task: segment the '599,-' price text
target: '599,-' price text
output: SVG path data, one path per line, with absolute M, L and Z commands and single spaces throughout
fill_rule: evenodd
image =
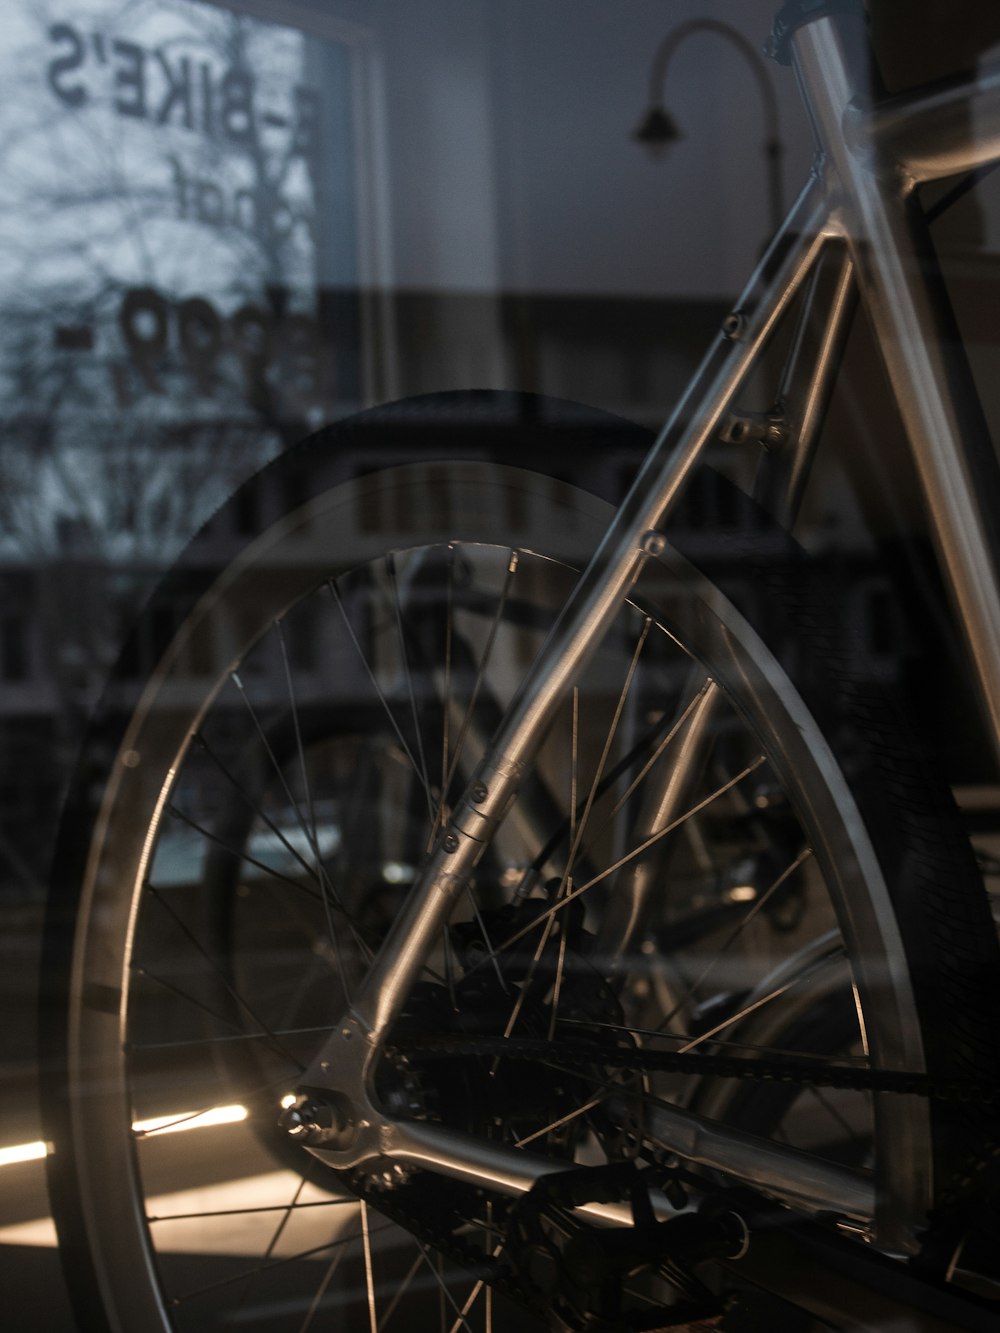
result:
M 254 303 L 245 303 L 225 318 L 207 298 L 195 296 L 174 302 L 150 286 L 126 289 L 118 313 L 118 325 L 130 363 L 146 392 L 163 393 L 178 360 L 200 395 L 217 395 L 233 384 L 233 369 L 238 369 L 246 399 L 254 409 L 270 415 L 279 410 L 281 417 L 298 416 L 327 402 L 331 367 L 329 349 L 324 349 L 317 320 L 308 314 L 293 312 L 274 313 Z

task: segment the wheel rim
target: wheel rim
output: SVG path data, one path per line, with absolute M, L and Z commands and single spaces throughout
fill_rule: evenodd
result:
M 104 1009 L 84 1001 L 75 1015 L 73 1047 L 78 1088 L 86 1088 L 76 1107 L 78 1135 L 89 1145 L 100 1125 L 101 1151 L 87 1153 L 85 1195 L 93 1225 L 104 1231 L 112 1211 L 135 1241 L 153 1278 L 147 1295 L 124 1298 L 120 1291 L 111 1292 L 113 1265 L 108 1266 L 109 1297 L 122 1311 L 123 1326 L 136 1326 L 153 1311 L 161 1321 L 204 1328 L 205 1298 L 223 1289 L 217 1283 L 244 1288 L 238 1297 L 224 1296 L 220 1309 L 231 1312 L 239 1302 L 257 1301 L 280 1267 L 289 1275 L 296 1265 L 277 1262 L 292 1252 L 312 1252 L 303 1260 L 306 1294 L 281 1298 L 298 1302 L 281 1327 L 306 1327 L 330 1303 L 335 1285 L 356 1289 L 358 1320 L 370 1319 L 373 1302 L 377 1329 L 395 1309 L 384 1281 L 434 1304 L 442 1328 L 485 1319 L 488 1297 L 475 1274 L 458 1283 L 419 1247 L 398 1271 L 401 1232 L 378 1219 L 371 1204 L 337 1200 L 326 1192 L 331 1183 L 307 1163 L 289 1180 L 284 1154 L 276 1158 L 253 1131 L 220 1130 L 231 1138 L 248 1134 L 245 1152 L 273 1165 L 270 1202 L 254 1206 L 259 1227 L 256 1268 L 233 1273 L 224 1250 L 212 1279 L 185 1288 L 173 1259 L 190 1210 L 198 1212 L 202 1237 L 211 1211 L 219 1214 L 218 1230 L 232 1232 L 237 1212 L 187 1200 L 175 1189 L 170 1221 L 149 1221 L 149 1198 L 160 1199 L 160 1182 L 174 1160 L 187 1154 L 160 1146 L 195 1141 L 180 1134 L 168 1139 L 165 1126 L 131 1134 L 123 1124 L 203 1109 L 203 1103 L 257 1105 L 265 1085 L 271 1115 L 282 1093 L 294 1086 L 294 1057 L 282 1077 L 251 1063 L 223 1059 L 220 1079 L 218 1053 L 236 1021 L 259 1034 L 274 1056 L 315 1049 L 316 1034 L 298 1029 L 323 1027 L 310 1006 L 311 977 L 300 961 L 304 954 L 319 977 L 330 1021 L 349 995 L 343 979 L 356 974 L 379 929 L 358 918 L 359 903 L 370 908 L 373 895 L 384 918 L 413 871 L 414 854 L 439 820 L 444 780 L 408 782 L 408 773 L 452 772 L 452 792 L 470 767 L 489 720 L 488 701 L 498 707 L 541 638 L 548 615 L 557 608 L 573 578 L 566 568 L 519 545 L 444 542 L 355 563 L 330 580 L 317 576 L 312 556 L 288 558 L 296 535 L 370 502 L 418 498 L 429 479 L 417 469 L 342 489 L 334 503 L 288 522 L 254 550 L 186 628 L 172 656 L 145 699 L 120 753 L 117 782 L 108 793 L 89 882 L 90 906 L 78 954 L 78 976 L 87 975 L 88 987 L 81 995 L 104 995 Z M 756 980 L 777 960 L 763 960 L 761 939 L 774 950 L 776 928 L 768 910 L 783 902 L 783 888 L 822 874 L 822 865 L 832 864 L 828 850 L 803 857 L 804 845 L 788 846 L 786 861 L 774 864 L 775 848 L 796 841 L 788 829 L 763 831 L 741 805 L 752 804 L 754 779 L 779 785 L 790 760 L 776 741 L 765 765 L 752 752 L 760 741 L 727 706 L 716 749 L 727 771 L 712 773 L 710 764 L 695 805 L 719 790 L 721 794 L 683 827 L 689 844 L 674 854 L 670 872 L 673 916 L 655 922 L 654 951 L 638 959 L 658 958 L 671 930 L 700 910 L 720 908 L 718 921 L 701 929 L 693 945 L 679 952 L 680 973 L 671 996 L 655 995 L 667 968 L 629 982 L 625 1018 L 618 1026 L 635 1030 L 655 1025 L 646 1016 L 651 1004 L 668 1027 L 690 1019 L 701 1002 L 728 990 L 738 994 L 746 978 L 735 964 L 752 965 Z M 665 680 L 673 681 L 669 720 L 679 718 L 690 703 L 690 662 L 660 625 L 633 607 L 623 612 L 622 634 L 613 637 L 589 672 L 590 683 L 566 704 L 562 739 L 541 756 L 553 789 L 579 817 L 564 819 L 561 868 L 559 845 L 535 869 L 554 871 L 562 883 L 556 897 L 593 880 L 586 903 L 599 931 L 602 915 L 596 900 L 608 865 L 622 858 L 622 847 L 614 848 L 617 826 L 607 836 L 610 841 L 588 848 L 589 866 L 580 854 L 589 839 L 579 837 L 581 816 L 594 792 L 586 821 L 604 818 L 642 767 L 656 739 L 670 731 L 627 714 L 653 697 L 663 698 Z M 286 955 L 271 948 L 262 959 L 273 975 L 261 981 L 259 936 L 273 940 L 275 928 L 273 901 L 254 924 L 249 917 L 257 889 L 247 868 L 300 895 L 299 878 L 309 874 L 322 893 L 311 895 L 303 935 L 314 937 Z M 530 816 L 514 816 L 515 830 L 481 887 L 482 900 L 462 908 L 470 924 L 478 912 L 493 913 L 497 897 L 509 896 L 540 849 Z M 421 716 L 427 702 L 400 666 L 417 659 L 416 625 L 437 627 L 440 619 L 452 639 L 448 666 L 432 672 L 435 691 L 453 694 L 454 705 L 441 709 L 439 725 L 428 728 Z M 742 849 L 757 852 L 756 883 L 740 883 L 735 857 L 699 866 L 698 829 L 712 822 L 738 824 L 743 817 Z M 332 711 L 320 692 L 316 701 L 303 691 L 302 676 L 296 674 L 296 635 L 324 646 L 324 666 L 340 663 L 341 696 Z M 825 930 L 840 924 L 854 952 L 860 932 L 870 932 L 874 916 L 884 937 L 886 905 L 842 901 L 844 888 L 836 882 L 826 887 L 835 900 L 821 923 Z M 218 790 L 241 791 L 253 818 L 234 854 L 220 847 L 220 826 L 199 816 L 197 802 L 220 805 Z M 891 987 L 896 1004 L 874 1038 L 898 1060 L 914 1055 L 906 984 L 896 979 Z M 205 677 L 190 674 L 190 663 L 198 657 L 199 637 L 209 624 L 217 641 L 221 624 L 231 636 L 233 664 L 210 687 Z M 202 1062 L 197 1077 L 189 1067 L 184 1071 L 185 1092 L 204 1088 L 202 1101 L 164 1106 L 164 1092 L 177 1084 L 169 1075 L 180 1042 L 201 1041 Z M 714 1039 L 703 1035 L 713 1024 L 685 1032 L 686 1043 L 715 1049 L 735 1032 L 749 1043 L 755 1031 L 749 1014 L 741 1021 L 738 1000 L 714 1018 L 729 1023 Z M 188 863 L 193 840 L 203 848 L 194 883 L 204 885 L 204 865 L 209 867 L 209 921 L 196 920 L 176 904 L 190 894 Z M 439 1118 L 442 1089 L 431 1087 L 427 1071 L 394 1082 L 393 1094 L 410 1087 L 416 1112 Z M 324 616 L 339 626 L 336 641 L 310 623 L 308 635 L 296 628 L 297 617 L 305 617 L 314 598 L 323 603 Z M 237 649 L 250 584 L 259 615 L 254 646 L 245 654 Z M 338 1210 L 353 1231 L 315 1243 L 315 1218 Z M 276 681 L 282 686 L 285 734 L 279 745 L 266 696 Z M 267 546 L 279 556 L 280 589 L 266 590 L 258 573 Z M 484 517 L 483 495 L 491 494 L 474 468 L 464 474 L 475 516 Z M 827 774 L 820 792 L 807 792 L 814 824 L 821 806 L 826 814 L 843 794 L 829 795 Z M 454 957 L 438 961 L 433 984 L 445 988 L 463 965 Z M 746 675 L 747 631 L 739 626 L 732 675 Z M 345 729 L 346 715 L 364 708 L 382 722 L 366 721 L 364 734 Z M 528 1138 L 519 1112 L 509 1113 L 501 1132 L 516 1140 Z M 717 948 L 728 940 L 726 969 L 698 958 L 698 950 Z M 429 566 L 435 569 L 433 609 L 420 602 L 421 581 Z M 335 878 L 342 884 L 331 915 L 346 922 L 346 930 L 330 930 L 331 902 L 322 902 Z M 242 709 L 242 725 L 236 746 L 221 754 L 234 713 Z M 460 690 L 457 645 L 461 637 L 472 665 Z M 645 734 L 647 743 L 615 782 L 607 781 Z M 552 935 L 556 964 L 551 989 L 555 996 L 568 974 L 558 969 L 559 936 Z M 484 659 L 492 666 L 505 664 L 487 693 L 480 665 Z M 556 1100 L 540 1119 L 546 1124 L 575 1109 Z M 455 572 L 464 557 L 474 572 L 470 585 L 459 588 Z M 917 1110 L 902 1137 L 912 1144 L 923 1134 Z M 376 1250 L 388 1253 L 391 1279 L 374 1272 Z M 791 928 L 779 942 L 789 957 L 802 942 Z M 310 786 L 306 779 L 326 761 L 328 786 Z M 227 859 L 244 867 L 240 882 L 226 881 Z M 353 906 L 342 878 L 347 863 L 354 867 Z M 118 1006 L 101 989 L 117 982 L 123 998 Z M 432 760 L 424 731 L 435 731 L 440 748 Z M 206 770 L 215 770 L 216 796 L 206 798 Z M 219 1103 L 219 1091 L 234 1083 L 241 1095 Z M 616 714 L 614 745 L 604 756 L 604 739 Z M 750 704 L 761 709 L 760 696 L 774 697 L 758 684 Z M 125 1186 L 108 1189 L 109 1171 L 118 1172 Z M 93 1093 L 93 1070 L 103 1071 L 101 1093 Z M 568 871 L 566 849 L 576 843 L 579 851 Z M 177 1003 L 187 1014 L 186 1020 L 164 1011 Z M 740 839 L 725 829 L 712 831 L 716 839 Z M 570 772 L 557 770 L 568 745 Z M 339 848 L 323 847 L 321 833 L 331 842 L 336 829 Z M 525 1003 L 514 1016 L 516 1022 L 529 1022 Z M 270 657 L 271 669 L 254 669 L 257 659 Z M 371 691 L 364 706 L 359 689 L 367 684 Z M 332 980 L 340 979 L 340 993 L 331 998 Z M 394 837 L 399 854 L 384 855 Z M 742 898 L 735 890 L 752 888 L 755 896 Z M 466 707 L 475 696 L 481 717 Z M 475 1290 L 476 1297 L 467 1314 L 460 1314 Z M 367 797 L 365 764 L 373 776 Z M 359 874 L 358 844 L 366 848 Z M 134 831 L 129 839 L 120 835 L 123 824 Z M 191 1020 L 202 1026 L 201 1036 L 191 1031 Z M 461 484 L 456 480 L 456 508 L 461 500 Z M 134 887 L 127 895 L 119 890 L 124 881 Z M 269 1012 L 272 1003 L 284 1006 L 280 1014 Z M 698 886 L 709 901 L 697 903 Z M 689 1095 L 667 1086 L 669 1096 Z M 535 1135 L 545 1125 L 536 1123 L 528 1132 Z M 191 746 L 192 727 L 197 731 L 197 747 Z M 482 1131 L 483 1111 L 473 1116 Z M 163 1030 L 179 1033 L 164 1042 Z M 524 480 L 504 483 L 525 489 Z M 206 862 L 204 848 L 216 849 Z M 222 827 L 228 813 L 222 800 Z M 590 956 L 582 966 L 595 970 Z M 249 776 L 256 761 L 259 777 Z M 325 937 L 326 949 L 313 946 Z M 815 899 L 815 884 L 805 886 Z M 214 1025 L 205 1039 L 204 1024 Z M 179 776 L 170 775 L 180 760 Z M 788 817 L 801 828 L 800 816 Z M 341 665 L 353 657 L 351 670 Z M 380 893 L 372 894 L 373 877 Z

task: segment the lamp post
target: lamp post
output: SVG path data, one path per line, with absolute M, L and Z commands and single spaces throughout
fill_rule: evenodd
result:
M 769 218 L 772 233 L 777 231 L 784 214 L 781 174 L 781 160 L 783 149 L 779 135 L 777 99 L 763 58 L 745 36 L 729 24 L 709 18 L 691 20 L 681 24 L 664 38 L 654 56 L 650 71 L 648 109 L 631 136 L 657 156 L 684 135 L 664 105 L 664 90 L 669 64 L 679 45 L 696 32 L 712 32 L 728 40 L 747 61 L 756 80 L 763 102 L 765 125 L 764 155 L 766 164 Z

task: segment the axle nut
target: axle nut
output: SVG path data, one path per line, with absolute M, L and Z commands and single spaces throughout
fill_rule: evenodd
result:
M 322 1105 L 310 1099 L 300 1098 L 296 1103 L 282 1111 L 278 1124 L 293 1139 L 305 1141 L 327 1129 L 333 1128 L 335 1123 L 331 1108 Z

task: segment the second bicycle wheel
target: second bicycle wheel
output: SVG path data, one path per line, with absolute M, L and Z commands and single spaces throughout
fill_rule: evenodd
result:
M 190 604 L 115 745 L 82 872 L 66 1021 L 56 1027 L 66 1083 L 52 1099 L 53 1180 L 68 1264 L 87 1326 L 120 1329 L 499 1329 L 644 1317 L 665 1304 L 711 1313 L 717 1292 L 669 1262 L 632 1263 L 629 1288 L 578 1272 L 567 1253 L 574 1226 L 513 1196 L 383 1158 L 348 1173 L 332 1171 L 277 1125 L 303 1071 L 350 1000 L 508 701 L 605 524 L 608 506 L 560 481 L 493 462 L 418 460 L 335 483 L 289 506 Z M 764 613 L 760 627 L 677 549 L 648 564 L 610 634 L 572 688 L 517 802 L 433 949 L 377 1073 L 377 1095 L 389 1115 L 453 1129 L 569 1168 L 652 1163 L 693 1201 L 735 1184 L 905 1251 L 933 1198 L 934 1178 L 968 1124 L 919 1098 L 802 1087 L 764 1100 L 716 1074 L 629 1073 L 621 1053 L 668 1051 L 912 1070 L 951 1076 L 992 1069 L 983 995 L 992 948 L 958 828 L 914 778 L 914 761 L 869 693 L 841 668 L 789 546 L 750 512 L 712 556 L 718 574 Z M 331 444 L 400 455 L 405 433 L 390 410 L 333 433 Z M 430 1053 L 427 1037 L 463 1038 L 461 1060 Z

